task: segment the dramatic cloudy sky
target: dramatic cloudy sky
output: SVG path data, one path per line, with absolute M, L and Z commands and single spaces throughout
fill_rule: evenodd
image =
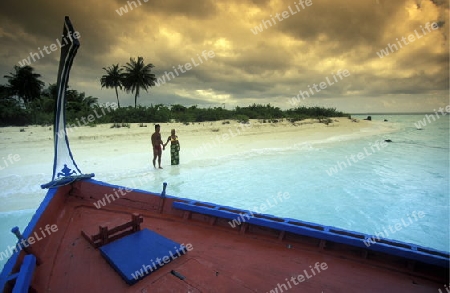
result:
M 132 57 L 143 56 L 145 62 L 155 64 L 153 72 L 159 77 L 189 62 L 193 68 L 162 85 L 143 92 L 137 103 L 147 105 L 158 103 L 209 106 L 224 106 L 228 109 L 255 103 L 269 103 L 284 109 L 293 107 L 289 101 L 298 94 L 324 82 L 322 90 L 299 102 L 295 106 L 308 105 L 330 106 L 350 113 L 430 111 L 449 104 L 449 5 L 447 0 L 311 0 L 311 5 L 302 7 L 297 0 L 228 0 L 224 1 L 202 0 L 139 0 L 132 1 L 96 0 L 70 1 L 49 0 L 23 1 L 1 0 L 0 5 L 0 77 L 12 72 L 14 65 L 40 48 L 54 44 L 61 34 L 64 16 L 69 15 L 75 28 L 80 34 L 81 45 L 73 67 L 69 84 L 72 88 L 98 98 L 101 103 L 116 101 L 113 89 L 101 89 L 99 80 L 104 72 L 102 68 L 117 63 L 123 65 Z M 55 83 L 60 50 L 57 50 L 31 64 L 46 83 Z M 327 83 L 327 78 L 331 81 L 338 70 L 348 70 L 350 75 L 331 85 Z M 213 57 L 196 66 L 193 62 L 203 51 L 215 53 Z M 119 92 L 122 105 L 134 105 L 133 95 Z M 381 58 L 377 54 L 389 44 L 398 44 L 389 55 Z M 437 22 L 439 29 L 427 31 L 424 26 L 428 23 Z M 264 20 L 267 25 L 257 35 L 252 32 L 256 26 L 262 25 Z M 116 11 L 126 5 L 129 11 L 120 15 Z M 408 45 L 397 43 L 404 36 Z M 415 36 L 413 42 L 407 39 L 411 34 Z M 0 78 L 0 84 L 6 84 L 6 79 Z M 138 7 L 129 8 L 134 1 Z

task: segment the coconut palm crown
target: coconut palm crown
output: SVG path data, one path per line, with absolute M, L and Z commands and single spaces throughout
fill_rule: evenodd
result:
M 152 63 L 146 64 L 144 62 L 143 57 L 138 57 L 137 60 L 131 57 L 129 63 L 128 61 L 124 67 L 125 70 L 124 77 L 122 84 L 126 92 L 128 93 L 130 92 L 135 94 L 135 109 L 137 105 L 137 98 L 139 97 L 141 88 L 148 91 L 148 88 L 154 86 L 156 81 L 155 74 L 151 73 L 151 69 L 155 67 Z
M 8 81 L 7 89 L 10 95 L 15 96 L 22 100 L 26 108 L 30 102 L 36 99 L 39 99 L 40 95 L 42 89 L 45 83 L 38 79 L 42 76 L 33 72 L 35 70 L 30 66 L 14 66 L 15 72 L 4 76 Z
M 100 81 L 102 88 L 104 87 L 109 88 L 113 88 L 115 89 L 118 106 L 120 109 L 120 102 L 118 96 L 118 87 L 121 91 L 122 90 L 124 77 L 123 68 L 119 67 L 119 64 L 114 64 L 111 66 L 106 68 L 102 68 L 106 71 L 106 74 L 101 77 Z

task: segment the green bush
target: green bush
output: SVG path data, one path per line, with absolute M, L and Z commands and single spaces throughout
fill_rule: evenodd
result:
M 239 114 L 235 116 L 234 119 L 238 121 L 240 123 L 248 123 L 249 121 L 249 117 L 245 115 Z

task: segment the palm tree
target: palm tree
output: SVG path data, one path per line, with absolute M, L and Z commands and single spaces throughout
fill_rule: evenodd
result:
M 124 69 L 119 67 L 119 64 L 113 64 L 112 66 L 107 68 L 103 68 L 106 72 L 108 74 L 103 75 L 100 80 L 102 88 L 104 87 L 109 88 L 114 88 L 116 93 L 116 97 L 118 102 L 118 106 L 120 109 L 120 103 L 119 101 L 117 88 L 121 89 L 122 90 L 123 83 L 123 79 L 124 77 L 122 72 L 123 70 Z
M 67 109 L 69 109 L 73 110 L 77 112 L 84 110 L 89 110 L 93 107 L 97 105 L 98 101 L 98 98 L 90 96 L 86 97 L 85 93 L 83 92 L 80 93 L 76 90 L 67 90 L 66 93 L 67 105 Z
M 16 96 L 23 101 L 25 106 L 26 106 L 32 101 L 39 98 L 41 91 L 45 84 L 39 78 L 42 76 L 39 74 L 33 73 L 34 69 L 30 66 L 25 66 L 21 67 L 16 65 L 14 68 L 15 72 L 4 76 L 8 81 L 7 87 L 10 95 L 12 96 Z
M 6 86 L 2 85 L 0 85 L 0 100 L 5 100 L 10 98 L 8 94 L 9 94 L 8 92 L 8 88 Z
M 150 87 L 155 85 L 156 80 L 155 75 L 151 73 L 151 69 L 154 68 L 154 65 L 150 63 L 146 65 L 145 64 L 142 57 L 138 57 L 137 62 L 134 58 L 130 58 L 130 62 L 126 63 L 124 67 L 125 70 L 123 83 L 122 83 L 127 93 L 135 93 L 135 109 L 137 105 L 137 98 L 139 95 L 141 88 L 146 90 Z

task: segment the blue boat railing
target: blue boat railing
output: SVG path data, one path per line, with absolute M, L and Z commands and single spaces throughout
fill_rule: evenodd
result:
M 411 260 L 417 261 L 446 268 L 449 266 L 449 253 L 404 242 L 383 238 L 378 238 L 374 241 L 374 236 L 330 226 L 324 226 L 319 224 L 293 219 L 276 217 L 268 214 L 259 214 L 251 211 L 238 209 L 230 207 L 192 200 L 176 201 L 172 204 L 174 208 L 186 211 L 208 215 L 233 221 L 240 218 L 243 221 L 238 226 L 245 223 L 270 228 L 284 232 L 289 232 L 295 234 L 348 245 L 364 249 L 401 257 Z M 369 247 L 364 243 L 370 243 Z

